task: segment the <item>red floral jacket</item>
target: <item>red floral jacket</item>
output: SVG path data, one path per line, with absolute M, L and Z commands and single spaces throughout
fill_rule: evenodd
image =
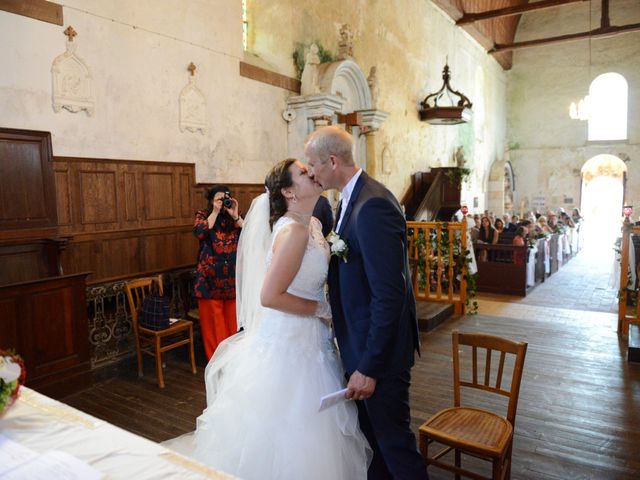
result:
M 198 261 L 194 286 L 194 293 L 196 298 L 203 299 L 227 300 L 235 299 L 235 277 L 236 257 L 238 241 L 241 229 L 236 227 L 226 232 L 209 229 L 207 220 L 208 214 L 206 210 L 201 210 L 196 213 L 195 223 L 193 229 L 194 234 L 200 242 Z

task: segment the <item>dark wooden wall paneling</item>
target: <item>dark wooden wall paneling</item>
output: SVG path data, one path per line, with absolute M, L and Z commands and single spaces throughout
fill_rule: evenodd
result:
M 55 188 L 51 154 L 51 141 L 49 132 L 30 131 L 0 128 L 0 285 L 26 281 L 59 274 L 58 263 L 59 253 L 55 239 L 58 233 L 55 200 Z
M 192 232 L 195 211 L 208 205 L 203 193 L 213 184 L 195 184 L 195 165 L 186 163 L 116 160 L 63 157 L 54 157 L 54 166 L 60 235 L 73 236 L 62 256 L 63 273 L 92 272 L 87 283 L 93 284 L 175 269 L 196 264 L 198 243 Z M 248 184 L 228 184 L 233 196 L 239 200 L 241 213 L 246 213 L 253 198 L 264 191 L 264 185 Z
M 51 154 L 52 149 L 50 136 L 48 132 L 17 130 L 0 128 L 0 177 L 2 181 L 0 191 L 0 240 L 39 238 L 57 235 L 57 223 Z
M 74 275 L 54 277 L 0 287 L 0 348 L 15 348 L 25 360 L 27 372 L 27 384 L 36 387 L 61 380 L 65 377 L 89 372 L 89 349 L 85 292 L 85 273 Z
M 197 254 L 197 243 L 191 232 L 195 202 L 195 172 L 193 164 L 61 157 L 55 157 L 54 164 L 60 234 L 73 237 L 62 256 L 62 266 L 65 273 L 92 271 L 88 279 L 90 284 L 131 277 L 193 264 Z

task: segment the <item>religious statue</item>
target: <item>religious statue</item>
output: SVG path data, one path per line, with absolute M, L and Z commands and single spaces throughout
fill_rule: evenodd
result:
M 341 60 L 349 59 L 353 57 L 353 32 L 348 24 L 343 24 L 339 32 L 340 35 L 338 59 Z
M 376 107 L 378 97 L 379 89 L 378 84 L 377 73 L 377 66 L 372 66 L 370 70 L 369 76 L 367 77 L 367 81 L 370 91 L 372 106 Z
M 320 93 L 319 81 L 318 76 L 319 76 L 318 67 L 320 63 L 319 51 L 318 47 L 315 43 L 310 46 L 309 52 L 306 57 L 306 61 L 301 80 L 301 95 L 314 95 Z

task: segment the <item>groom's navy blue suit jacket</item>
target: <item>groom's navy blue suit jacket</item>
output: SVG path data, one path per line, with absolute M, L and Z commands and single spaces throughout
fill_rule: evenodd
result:
M 419 341 L 415 302 L 409 273 L 406 222 L 400 206 L 393 194 L 382 185 L 363 172 L 357 181 L 338 232 L 341 238 L 347 242 L 349 249 L 347 263 L 333 255 L 330 265 L 329 274 L 329 290 L 335 331 L 346 372 L 350 375 L 356 370 L 375 379 L 408 370 L 414 364 L 414 351 L 419 351 Z

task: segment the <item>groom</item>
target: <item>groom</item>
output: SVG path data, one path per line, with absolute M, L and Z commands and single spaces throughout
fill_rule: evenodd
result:
M 368 479 L 428 479 L 426 467 L 416 447 L 415 437 L 410 428 L 409 388 L 411 367 L 414 363 L 414 351 L 419 351 L 419 340 L 414 298 L 408 270 L 406 223 L 401 207 L 391 192 L 360 169 L 353 161 L 353 136 L 337 126 L 328 126 L 315 131 L 305 143 L 305 156 L 309 166 L 309 175 L 324 188 L 340 190 L 342 199 L 338 208 L 335 231 L 348 245 L 346 262 L 336 256 L 332 257 L 329 270 L 329 290 L 335 331 L 348 379 L 347 398 L 357 400 L 360 425 L 374 451 L 374 457 L 368 473 Z

